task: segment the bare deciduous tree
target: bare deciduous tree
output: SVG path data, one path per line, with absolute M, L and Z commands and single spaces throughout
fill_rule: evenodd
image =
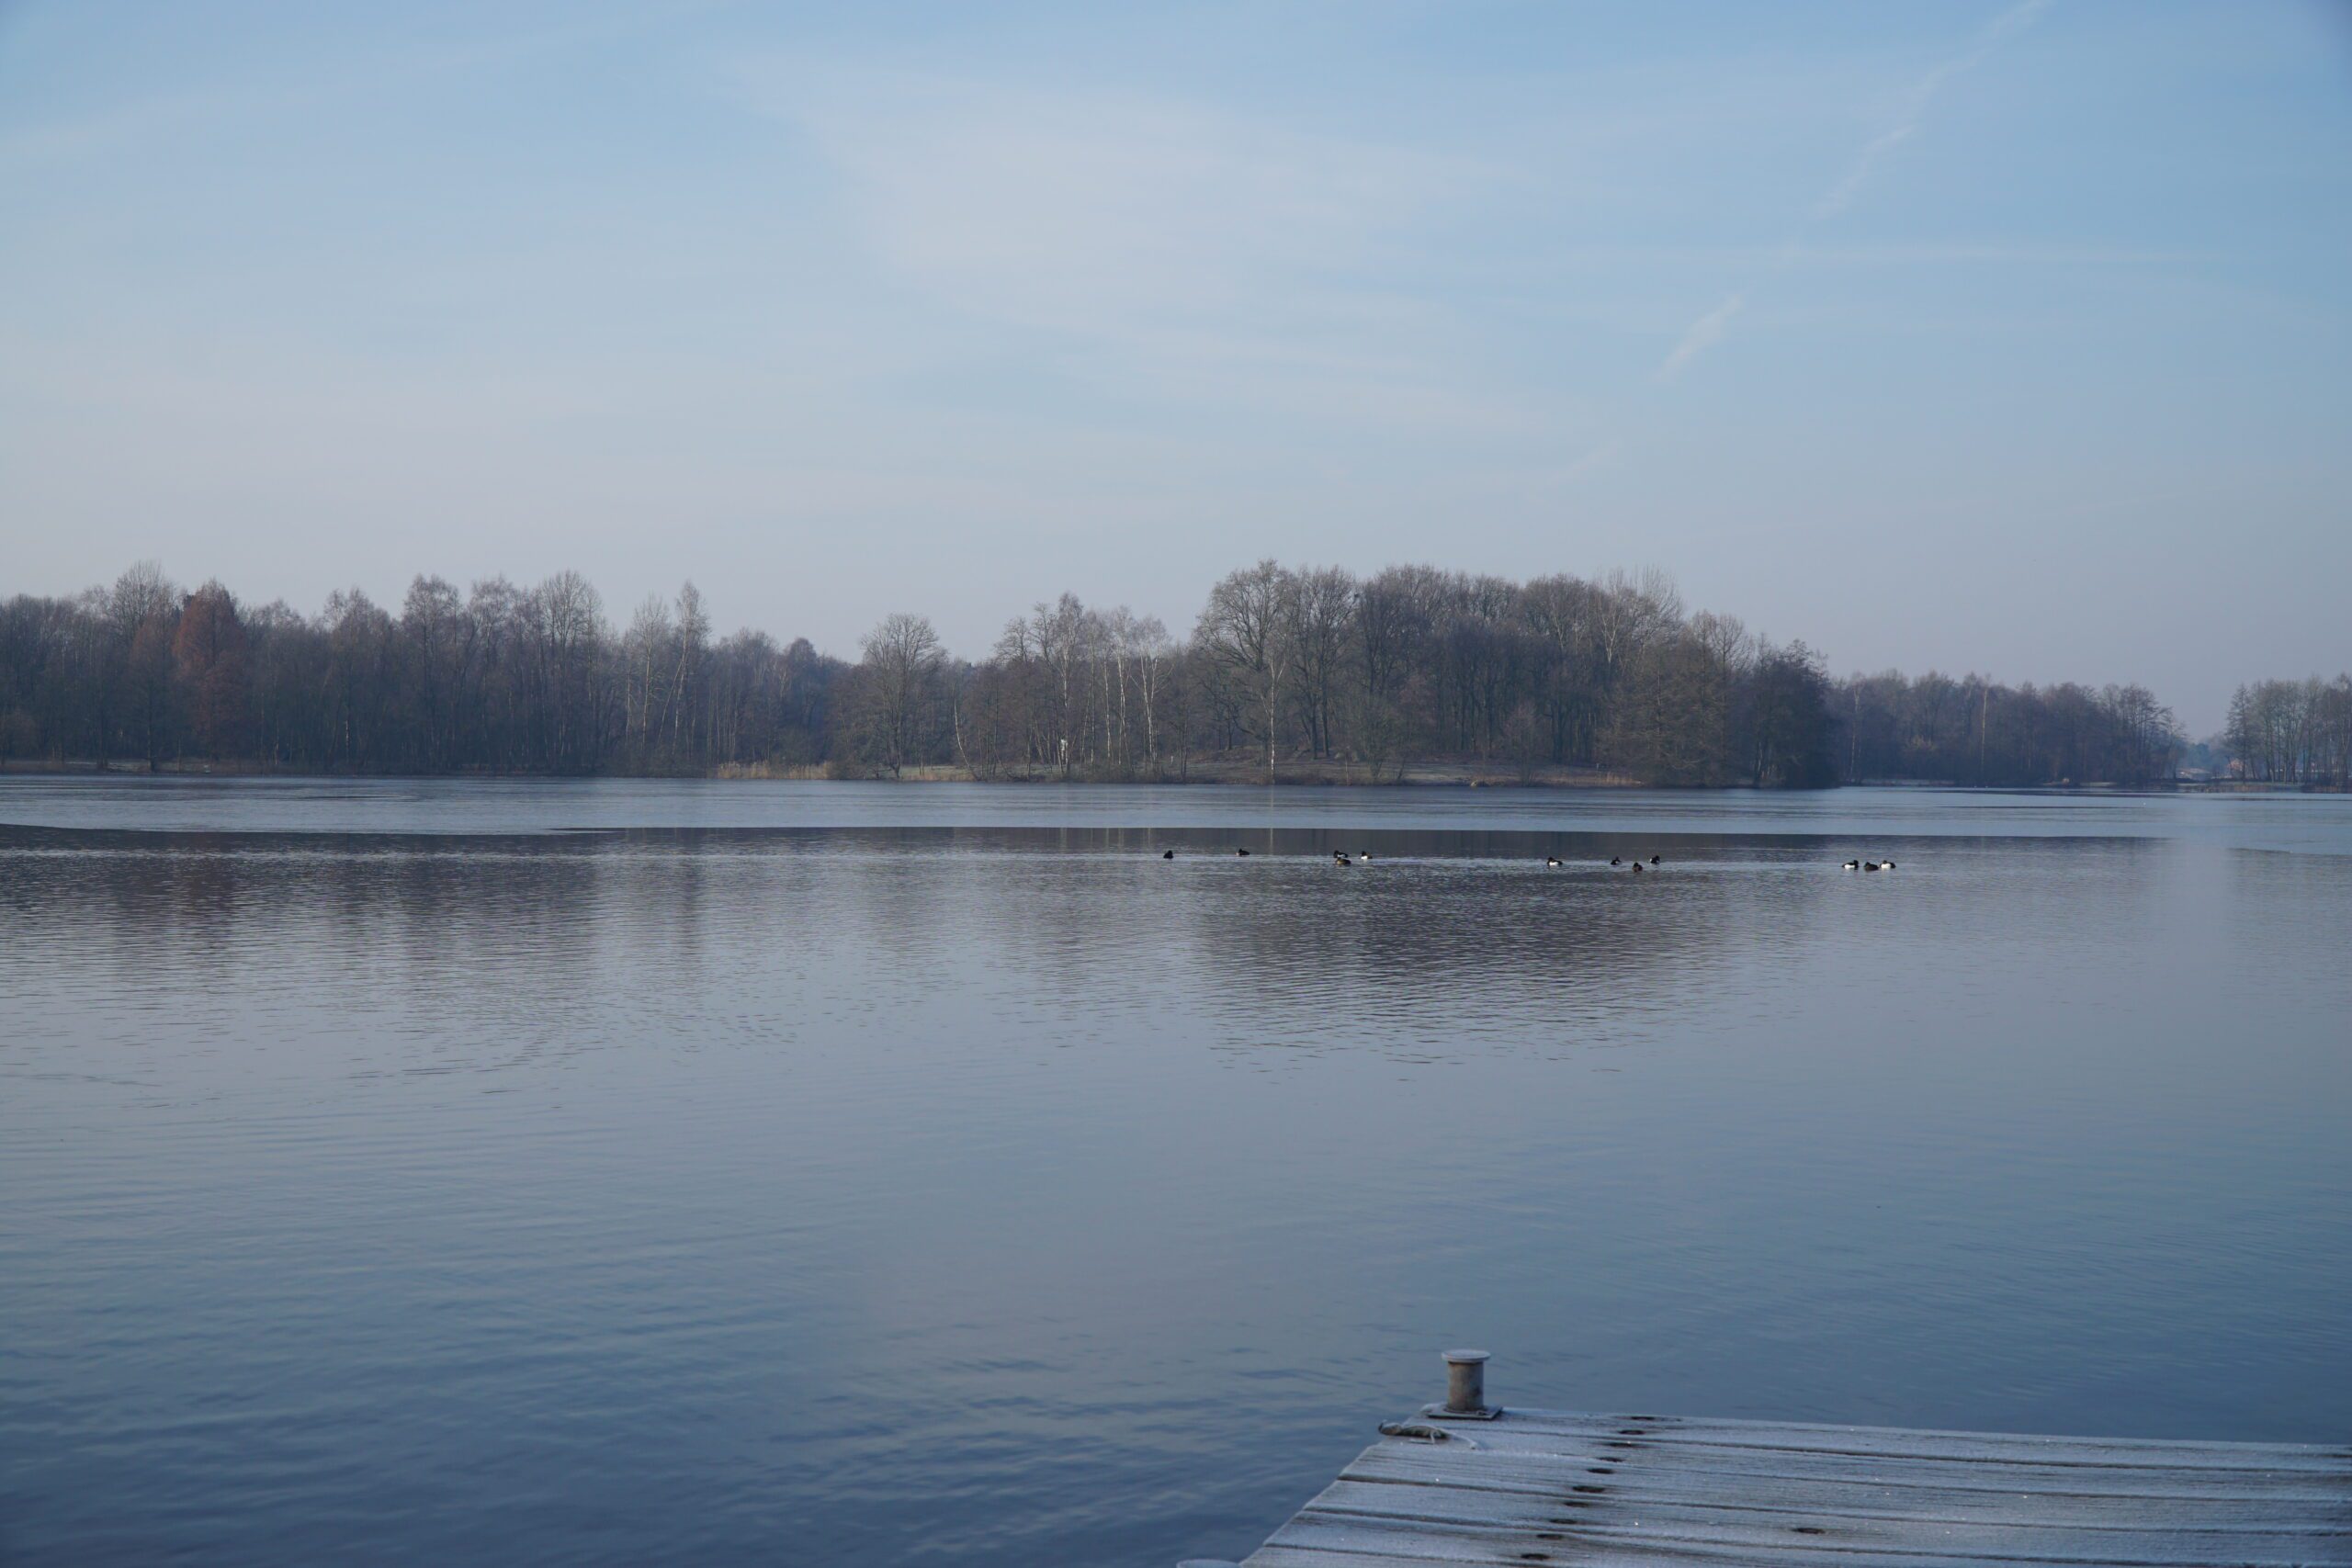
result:
M 1270 558 L 1252 568 L 1232 573 L 1213 587 L 1195 636 L 1216 676 L 1235 696 L 1235 710 L 1242 724 L 1262 742 L 1269 778 L 1274 774 L 1282 733 L 1282 705 L 1295 652 L 1291 635 L 1295 622 L 1295 578 Z
M 896 778 L 909 762 L 918 759 L 937 728 L 945 654 L 931 623 L 921 615 L 899 613 L 888 615 L 861 640 L 863 659 L 858 670 L 860 731 L 867 754 Z

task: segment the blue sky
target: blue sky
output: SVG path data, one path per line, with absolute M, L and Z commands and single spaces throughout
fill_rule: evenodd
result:
M 1407 559 L 1517 575 L 1660 565 L 1701 604 L 1820 646 L 1837 669 L 1984 669 L 2007 680 L 2147 680 L 2201 733 L 2239 679 L 2352 665 L 2352 17 L 2319 3 L 1712 6 L 1286 4 L 1170 6 L 0 6 L 0 592 L 72 592 L 142 557 L 307 610 L 350 583 L 395 603 L 411 575 L 590 573 L 614 614 L 692 577 L 724 626 L 757 625 L 842 652 L 886 611 L 929 613 L 958 651 L 979 653 L 1007 616 L 1063 588 L 1188 626 L 1213 578 L 1261 555 L 1368 570 Z

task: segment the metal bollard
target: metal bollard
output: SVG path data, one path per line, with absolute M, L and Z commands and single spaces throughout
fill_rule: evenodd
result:
M 1484 1388 L 1484 1367 L 1489 1357 L 1487 1351 L 1474 1349 L 1455 1349 L 1443 1352 L 1447 1369 L 1447 1396 L 1442 1413 L 1458 1416 L 1485 1415 L 1487 1411 Z

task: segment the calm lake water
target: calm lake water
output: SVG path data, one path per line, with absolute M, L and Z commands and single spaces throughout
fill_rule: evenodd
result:
M 1483 1344 L 1504 1404 L 2124 1435 L 2341 1441 L 2352 1422 L 2352 801 L 1844 792 L 1812 796 L 633 783 L 0 781 L 0 1562 L 1116 1564 L 1246 1553 L 1392 1418 L 1440 1392 L 1444 1345 Z M 1853 853 L 1895 857 L 1894 874 L 1841 872 Z M 1604 862 L 1656 852 L 1664 864 L 1636 879 Z

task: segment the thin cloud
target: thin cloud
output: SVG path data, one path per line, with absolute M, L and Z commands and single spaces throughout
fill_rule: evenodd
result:
M 1864 145 L 1844 175 L 1827 190 L 1811 211 L 1815 220 L 1829 218 L 1848 209 L 1860 195 L 1883 160 L 1917 133 L 1937 95 L 1948 82 L 1978 65 L 2008 38 L 2028 27 L 2052 0 L 2023 0 L 1991 21 L 1969 49 L 1934 66 L 1905 95 L 1895 121 Z
M 1653 373 L 1653 379 L 1663 383 L 1674 379 L 1688 365 L 1724 336 L 1733 320 L 1746 306 L 1745 291 L 1731 294 L 1711 310 L 1694 321 L 1686 330 L 1681 338 Z
M 1482 164 L 1400 144 L 1304 132 L 1274 118 L 1138 90 L 1038 85 L 770 59 L 731 63 L 729 86 L 750 111 L 793 125 L 826 161 L 880 274 L 934 309 L 973 324 L 1036 333 L 1055 373 L 1199 407 L 1239 407 L 1424 430 L 1433 423 L 1477 432 L 1530 421 L 1521 400 L 1486 386 L 1446 301 L 1428 294 L 1420 268 L 1446 244 L 1446 220 L 1495 178 Z
M 2052 0 L 2022 0 L 1988 22 L 1967 49 L 1936 64 L 1904 94 L 1894 121 L 1863 145 L 1845 173 L 1810 209 L 1809 222 L 1820 222 L 1844 212 L 1857 200 L 1887 157 L 1919 131 L 1939 93 L 1950 81 L 1980 64 L 2009 38 L 2031 24 Z M 1652 376 L 1662 383 L 1675 379 L 1689 365 L 1724 336 L 1731 322 L 1745 306 L 1750 288 L 1742 288 L 1691 323 Z M 1780 246 L 1770 271 L 1782 272 L 1804 257 L 1804 225 Z

